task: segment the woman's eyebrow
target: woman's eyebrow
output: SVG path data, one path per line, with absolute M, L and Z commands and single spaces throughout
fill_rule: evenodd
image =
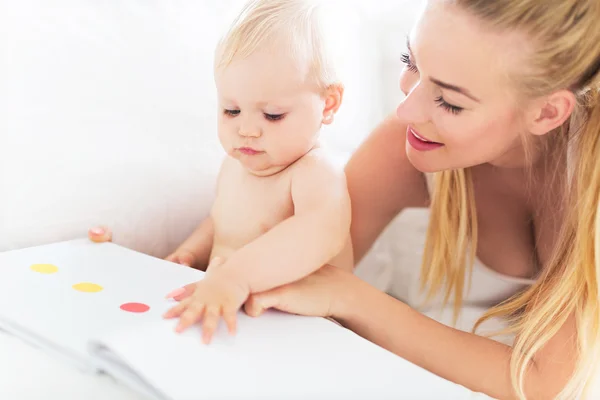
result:
M 445 89 L 454 91 L 464 95 L 469 98 L 478 103 L 480 103 L 480 100 L 469 92 L 467 89 L 447 83 L 444 82 L 434 78 L 430 78 L 431 81 L 435 84 Z

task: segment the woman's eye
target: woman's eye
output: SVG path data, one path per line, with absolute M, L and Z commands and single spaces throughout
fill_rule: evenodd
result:
M 453 105 L 445 101 L 442 96 L 438 96 L 435 100 L 438 106 L 455 115 L 457 115 L 464 110 L 463 108 L 456 106 Z
M 236 116 L 240 114 L 240 110 L 226 109 L 224 109 L 224 114 L 228 115 L 229 116 Z
M 402 53 L 401 58 L 401 62 L 406 65 L 406 68 L 411 72 L 418 72 L 418 70 L 416 66 L 412 61 L 409 54 L 407 53 Z
M 285 114 L 272 114 L 264 113 L 265 118 L 270 121 L 278 121 L 284 118 Z

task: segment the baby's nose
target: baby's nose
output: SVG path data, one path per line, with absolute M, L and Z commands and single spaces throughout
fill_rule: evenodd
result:
M 258 126 L 246 125 L 242 125 L 239 129 L 239 134 L 244 137 L 260 137 L 261 135 L 261 130 Z

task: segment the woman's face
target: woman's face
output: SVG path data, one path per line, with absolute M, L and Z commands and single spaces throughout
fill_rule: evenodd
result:
M 511 84 L 509 77 L 518 72 L 520 60 L 525 51 L 521 37 L 514 34 L 500 34 L 487 31 L 482 23 L 444 0 L 429 0 L 418 22 L 408 38 L 409 52 L 402 57 L 405 64 L 401 77 L 400 86 L 406 97 L 397 109 L 397 116 L 409 126 L 406 134 L 408 158 L 415 167 L 424 172 L 430 172 L 467 167 L 488 163 L 500 166 L 519 165 L 525 161 L 522 138 L 525 130 L 521 121 L 522 112 Z

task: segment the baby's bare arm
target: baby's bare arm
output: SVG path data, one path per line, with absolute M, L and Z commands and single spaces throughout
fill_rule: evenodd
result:
M 173 258 L 177 258 L 177 255 L 187 253 L 192 255 L 193 261 L 192 267 L 205 271 L 210 262 L 210 258 L 214 242 L 214 223 L 210 213 L 198 226 L 193 232 L 167 259 Z M 221 165 L 217 179 L 216 190 L 218 194 L 220 185 L 228 160 L 226 156 Z
M 310 274 L 338 255 L 348 243 L 351 215 L 350 202 L 343 170 L 336 168 L 319 152 L 313 152 L 297 162 L 292 168 L 291 194 L 294 206 L 294 215 L 283 221 L 261 236 L 232 254 L 221 268 L 225 272 L 230 272 L 250 287 L 250 292 L 259 292 L 292 282 Z
M 206 217 L 194 231 L 175 251 L 171 256 L 183 253 L 188 253 L 192 254 L 194 262 L 191 266 L 205 271 L 208 265 L 213 243 L 214 232 L 213 223 L 211 216 Z

